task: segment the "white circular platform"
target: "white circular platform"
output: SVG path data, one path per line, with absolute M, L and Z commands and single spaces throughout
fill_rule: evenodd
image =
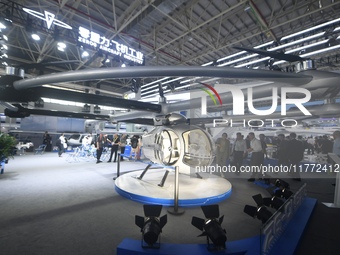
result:
M 175 171 L 172 169 L 167 169 L 170 171 L 165 182 L 163 187 L 158 186 L 162 179 L 166 169 L 149 169 L 141 181 L 138 178 L 143 171 L 137 171 L 126 173 L 118 177 L 115 182 L 116 191 L 121 195 L 129 199 L 143 203 L 150 204 L 160 204 L 164 206 L 174 206 L 174 187 Z M 227 180 L 216 175 L 203 173 L 204 174 L 199 174 L 203 177 L 202 179 L 187 175 L 179 174 L 179 197 L 178 206 L 198 206 L 202 205 L 215 204 L 225 199 L 230 196 L 232 188 L 231 183 Z

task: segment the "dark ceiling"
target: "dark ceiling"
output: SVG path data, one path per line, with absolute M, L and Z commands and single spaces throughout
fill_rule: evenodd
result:
M 144 64 L 149 66 L 164 65 L 201 65 L 218 60 L 229 55 L 239 52 L 234 46 L 253 47 L 267 42 L 274 41 L 271 47 L 280 45 L 282 37 L 323 23 L 332 20 L 340 18 L 340 0 L 312 0 L 308 1 L 286 0 L 167 0 L 102 0 L 98 1 L 90 0 L 22 0 L 10 1 L 2 0 L 0 4 L 0 11 L 3 17 L 8 17 L 13 20 L 13 25 L 4 30 L 8 37 L 8 65 L 20 65 L 30 63 L 40 63 L 53 61 L 76 60 L 76 63 L 65 64 L 61 65 L 26 67 L 26 74 L 34 76 L 45 73 L 99 67 L 120 66 L 113 54 L 107 54 L 97 48 L 83 46 L 89 51 L 90 55 L 87 59 L 81 57 L 82 51 L 78 38 L 79 25 L 108 39 L 116 41 L 144 54 Z M 107 81 L 91 81 L 75 85 L 63 84 L 83 91 L 86 87 L 121 94 L 131 90 L 132 79 L 118 79 Z M 339 47 L 338 49 L 311 56 L 316 59 L 320 69 L 327 70 L 339 70 L 340 63 Z M 329 38 L 339 44 L 340 40 L 336 39 L 340 31 L 333 32 L 335 28 L 340 26 L 340 21 L 322 28 L 328 32 L 317 40 Z M 49 30 L 44 14 L 44 10 L 56 15 Z M 42 20 L 23 11 L 24 6 L 43 15 Z M 41 38 L 39 42 L 31 40 L 30 33 L 31 29 L 37 30 Z M 66 51 L 62 52 L 57 50 L 57 40 L 63 40 L 67 45 Z M 60 21 L 71 26 L 72 30 L 57 25 L 55 21 Z M 238 63 L 239 64 L 262 57 L 257 56 Z M 142 79 L 140 83 L 145 84 L 153 79 Z M 107 56 L 111 62 L 103 63 Z M 265 68 L 264 63 L 259 63 L 260 68 Z M 317 31 L 302 36 L 309 36 Z M 304 45 L 300 44 L 293 47 Z

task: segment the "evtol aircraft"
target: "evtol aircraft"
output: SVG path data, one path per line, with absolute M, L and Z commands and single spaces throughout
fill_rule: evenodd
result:
M 304 118 L 333 116 L 339 116 L 340 110 L 340 105 L 333 100 L 339 92 L 340 74 L 316 70 L 313 61 L 308 59 L 297 59 L 298 63 L 299 73 L 270 70 L 259 70 L 229 67 L 195 66 L 145 66 L 118 68 L 99 68 L 42 75 L 32 78 L 24 78 L 22 71 L 11 67 L 6 67 L 6 74 L 0 78 L 0 100 L 6 108 L 5 114 L 10 117 L 22 118 L 31 114 L 57 116 L 65 116 L 79 118 L 86 118 L 116 122 L 120 121 L 156 125 L 155 129 L 143 136 L 143 149 L 145 156 L 155 163 L 172 166 L 179 166 L 180 173 L 190 174 L 190 167 L 211 165 L 214 157 L 214 144 L 210 135 L 203 129 L 198 126 L 210 119 L 187 119 L 176 113 L 180 111 L 202 108 L 202 97 L 185 100 L 174 103 L 167 103 L 163 94 L 160 89 L 161 101 L 157 104 L 93 94 L 88 94 L 80 92 L 66 91 L 45 87 L 46 84 L 57 84 L 65 82 L 70 82 L 105 79 L 156 77 L 202 77 L 237 78 L 266 81 L 268 82 L 253 88 L 247 88 L 241 89 L 234 85 L 222 84 L 227 90 L 218 94 L 221 104 L 218 109 L 229 108 L 232 104 L 234 115 L 221 116 L 225 119 L 230 117 L 244 120 L 261 116 L 265 118 L 299 117 Z M 74 101 L 91 104 L 98 104 L 129 109 L 129 112 L 115 115 L 106 115 L 56 111 L 25 108 L 20 103 L 36 101 L 42 97 Z M 272 97 L 270 109 L 259 111 L 254 108 L 253 101 L 267 97 Z M 302 103 L 321 98 L 329 98 L 330 102 L 320 106 L 305 107 Z M 291 111 L 285 112 L 287 104 L 295 104 L 296 108 Z M 212 100 L 207 100 L 205 105 L 209 108 L 216 108 Z M 254 114 L 247 114 L 244 110 L 244 102 L 248 102 L 248 108 Z M 281 102 L 281 113 L 276 112 L 277 102 Z

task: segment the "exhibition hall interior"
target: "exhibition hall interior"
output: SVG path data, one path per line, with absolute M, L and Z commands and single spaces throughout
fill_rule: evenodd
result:
M 191 254 L 268 255 L 340 254 L 338 241 L 340 220 L 340 0 L 140 0 L 1 0 L 0 8 L 0 254 L 9 255 L 81 255 Z

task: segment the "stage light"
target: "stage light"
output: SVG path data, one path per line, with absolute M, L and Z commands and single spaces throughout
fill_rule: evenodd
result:
M 267 222 L 272 215 L 273 213 L 270 211 L 268 209 L 265 205 L 264 201 L 260 193 L 256 195 L 254 195 L 253 198 L 257 205 L 257 207 L 248 205 L 245 205 L 244 210 L 244 212 L 254 218 L 256 217 L 257 218 L 262 221 L 263 224 Z
M 267 191 L 273 196 L 280 198 L 288 199 L 288 198 L 294 194 L 292 193 L 294 192 L 290 191 L 290 186 L 288 183 L 281 179 L 276 179 L 275 182 L 275 187 L 271 187 L 267 188 Z
M 275 196 L 287 199 L 293 195 L 293 192 L 286 188 L 282 188 L 284 189 L 277 189 L 275 192 Z
M 224 216 L 219 217 L 219 205 L 210 205 L 206 206 L 201 206 L 202 210 L 204 214 L 207 219 L 206 220 L 193 216 L 192 219 L 191 224 L 203 232 L 200 236 L 207 236 L 207 247 L 209 251 L 219 251 L 227 249 L 225 244 L 227 240 L 226 231 L 222 229 L 221 224 L 223 221 Z M 213 245 L 210 245 L 209 239 L 212 241 Z
M 274 196 L 270 198 L 263 198 L 264 204 L 265 205 L 269 207 L 271 207 L 277 210 L 284 204 L 284 201 L 281 199 L 275 196 Z
M 141 228 L 142 236 L 142 248 L 153 248 L 157 249 L 160 248 L 160 234 L 163 228 L 167 222 L 167 215 L 163 215 L 163 216 L 159 218 L 162 209 L 162 205 L 143 205 L 144 213 L 144 217 L 135 215 L 135 224 Z

